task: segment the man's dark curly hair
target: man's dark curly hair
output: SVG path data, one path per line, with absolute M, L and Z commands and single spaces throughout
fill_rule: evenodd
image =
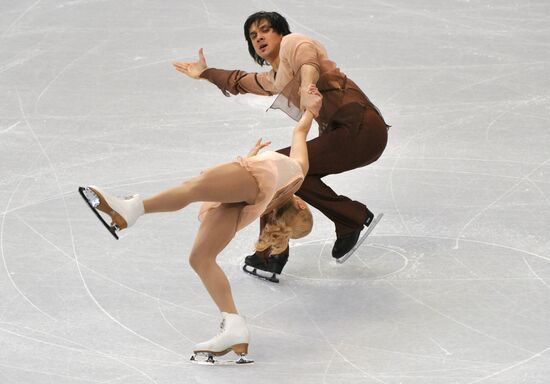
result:
M 248 50 L 255 62 L 262 66 L 268 63 L 256 53 L 253 46 L 252 41 L 249 35 L 249 31 L 251 26 L 256 23 L 262 20 L 266 20 L 269 21 L 273 30 L 280 34 L 284 36 L 291 33 L 287 20 L 283 16 L 276 12 L 269 12 L 261 11 L 253 14 L 249 16 L 245 22 L 244 27 L 244 32 L 245 38 L 248 44 Z

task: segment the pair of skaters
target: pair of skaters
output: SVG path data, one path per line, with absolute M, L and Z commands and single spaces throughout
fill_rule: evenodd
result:
M 374 215 L 365 205 L 338 194 L 322 181 L 323 177 L 347 171 L 370 164 L 380 157 L 386 145 L 388 126 L 377 109 L 355 83 L 344 74 L 328 56 L 327 51 L 322 44 L 302 34 L 291 33 L 286 19 L 275 12 L 259 12 L 250 16 L 244 24 L 244 33 L 250 55 L 259 65 L 270 64 L 271 70 L 266 72 L 250 73 L 239 70 L 225 70 L 208 67 L 201 48 L 198 61 L 174 63 L 176 69 L 194 79 L 205 79 L 216 85 L 225 96 L 249 93 L 266 96 L 278 95 L 270 108 L 281 109 L 297 122 L 302 110 L 308 106 L 302 94 L 310 83 L 316 84 L 323 97 L 322 106 L 316 120 L 319 126 L 319 136 L 308 141 L 309 161 L 309 171 L 297 195 L 321 212 L 335 224 L 336 238 L 332 251 L 333 258 L 340 259 L 350 251 L 357 242 L 361 231 L 372 222 Z M 278 254 L 269 250 L 256 252 L 245 259 L 245 264 L 250 267 L 276 274 L 281 272 L 289 257 L 289 249 Z M 290 147 L 277 151 L 288 156 Z M 260 220 L 260 233 L 266 221 Z
M 349 252 L 357 242 L 361 231 L 372 222 L 374 215 L 364 204 L 337 194 L 321 180 L 324 176 L 343 172 L 370 164 L 381 156 L 387 141 L 387 125 L 377 109 L 355 83 L 346 77 L 328 57 L 326 50 L 320 43 L 301 34 L 291 33 L 287 21 L 276 12 L 259 12 L 249 16 L 244 25 L 244 33 L 250 55 L 259 65 L 270 64 L 269 72 L 249 73 L 238 70 L 223 70 L 208 67 L 201 48 L 198 61 L 173 63 L 176 69 L 194 79 L 206 79 L 216 85 L 226 96 L 247 93 L 262 95 L 278 95 L 270 108 L 282 110 L 299 123 L 294 128 L 291 146 L 274 152 L 269 151 L 256 156 L 257 152 L 267 144 L 259 141 L 248 156 L 213 168 L 177 187 L 145 200 L 136 197 L 124 200 L 109 196 L 95 186 L 83 191 L 89 204 L 110 215 L 114 224 L 122 229 L 132 224 L 143 213 L 179 210 L 192 201 L 205 201 L 199 215 L 202 221 L 190 257 L 190 263 L 203 282 L 222 314 L 223 333 L 206 342 L 195 345 L 194 353 L 204 352 L 210 355 L 222 355 L 232 350 L 241 356 L 241 362 L 247 362 L 248 332 L 244 320 L 236 310 L 227 278 L 214 260 L 237 231 L 260 216 L 260 236 L 255 253 L 245 259 L 245 264 L 264 271 L 280 273 L 289 258 L 288 238 L 298 238 L 308 234 L 312 225 L 311 214 L 304 201 L 318 209 L 334 223 L 337 237 L 331 254 L 337 259 Z M 314 117 L 319 126 L 319 136 L 305 142 Z M 228 184 L 220 188 L 221 181 Z

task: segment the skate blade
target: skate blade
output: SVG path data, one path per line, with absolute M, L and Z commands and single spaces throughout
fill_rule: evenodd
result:
M 118 226 L 112 226 L 107 223 L 100 214 L 96 207 L 99 206 L 100 202 L 99 198 L 94 191 L 87 187 L 79 187 L 79 192 L 81 196 L 87 204 L 89 208 L 93 211 L 96 216 L 102 223 L 115 239 L 118 240 L 119 238 L 116 232 L 119 230 Z
M 380 212 L 380 214 L 376 216 L 376 217 L 367 228 L 366 232 L 364 233 L 352 249 L 346 254 L 340 258 L 336 259 L 337 263 L 341 264 L 345 262 L 348 258 L 352 256 L 355 251 L 357 250 L 370 234 L 382 218 L 384 214 Z
M 244 272 L 260 279 L 268 281 L 274 283 L 278 283 L 280 282 L 278 278 L 276 273 L 264 271 L 258 269 L 250 266 L 244 263 L 243 268 L 242 268 Z M 261 273 L 271 274 L 271 276 L 265 276 Z M 247 267 L 251 268 L 253 270 L 248 270 Z
M 246 365 L 253 364 L 255 360 L 250 360 L 245 356 L 241 356 L 236 360 L 219 360 L 215 359 L 213 355 L 206 353 L 199 352 L 191 356 L 190 361 L 195 364 L 201 365 L 205 365 L 209 366 L 218 365 L 224 366 L 225 365 Z

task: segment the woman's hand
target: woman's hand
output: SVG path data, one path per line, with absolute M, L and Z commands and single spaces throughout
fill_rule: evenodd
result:
M 301 109 L 311 112 L 314 117 L 318 117 L 322 104 L 322 95 L 314 84 L 308 84 L 310 85 L 306 88 L 301 87 L 300 92 L 300 96 Z
M 318 116 L 322 103 L 322 95 L 314 84 L 310 84 L 307 88 L 301 90 L 301 101 L 307 105 L 303 108 L 305 111 L 302 116 L 298 123 L 294 129 L 297 132 L 301 131 L 307 134 L 309 132 L 313 119 Z
M 174 62 L 173 65 L 177 71 L 181 72 L 194 79 L 199 79 L 202 72 L 208 68 L 203 51 L 203 47 L 198 50 L 199 60 L 194 62 Z
M 251 157 L 256 155 L 262 148 L 266 147 L 271 144 L 271 141 L 262 142 L 262 138 L 260 138 L 256 143 L 255 145 L 250 151 L 248 155 L 248 157 Z

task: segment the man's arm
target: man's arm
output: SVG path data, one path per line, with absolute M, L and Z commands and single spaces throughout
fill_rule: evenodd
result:
M 312 107 L 314 100 L 308 96 L 308 88 L 311 84 L 316 85 L 319 79 L 321 65 L 320 60 L 322 53 L 318 44 L 306 36 L 299 34 L 292 34 L 285 37 L 281 45 L 280 55 L 281 61 L 286 63 L 290 68 L 290 72 L 300 76 L 299 91 L 299 106 L 301 111 L 308 110 L 313 113 L 314 117 L 318 116 L 319 110 L 314 110 Z
M 319 73 L 318 68 L 310 64 L 305 64 L 300 67 L 301 83 L 301 89 L 307 90 L 310 84 L 316 85 L 319 78 Z
M 212 68 L 209 68 L 201 73 L 200 78 L 205 79 L 216 85 L 222 92 L 225 96 L 249 93 L 258 95 L 271 96 L 273 95 L 273 85 L 267 72 L 251 73 L 239 70 L 228 70 Z
M 305 64 L 300 67 L 301 84 L 300 89 L 300 109 L 310 111 L 314 117 L 318 116 L 321 106 L 308 90 L 310 85 L 316 85 L 319 78 L 319 73 L 318 68 L 310 64 Z
M 176 70 L 194 79 L 204 79 L 208 80 L 214 84 L 227 96 L 247 93 L 251 93 L 259 95 L 272 95 L 273 85 L 268 72 L 254 73 L 248 73 L 244 71 L 236 70 L 228 70 L 208 68 L 202 47 L 198 53 L 198 60 L 193 62 L 174 62 L 173 65 Z

